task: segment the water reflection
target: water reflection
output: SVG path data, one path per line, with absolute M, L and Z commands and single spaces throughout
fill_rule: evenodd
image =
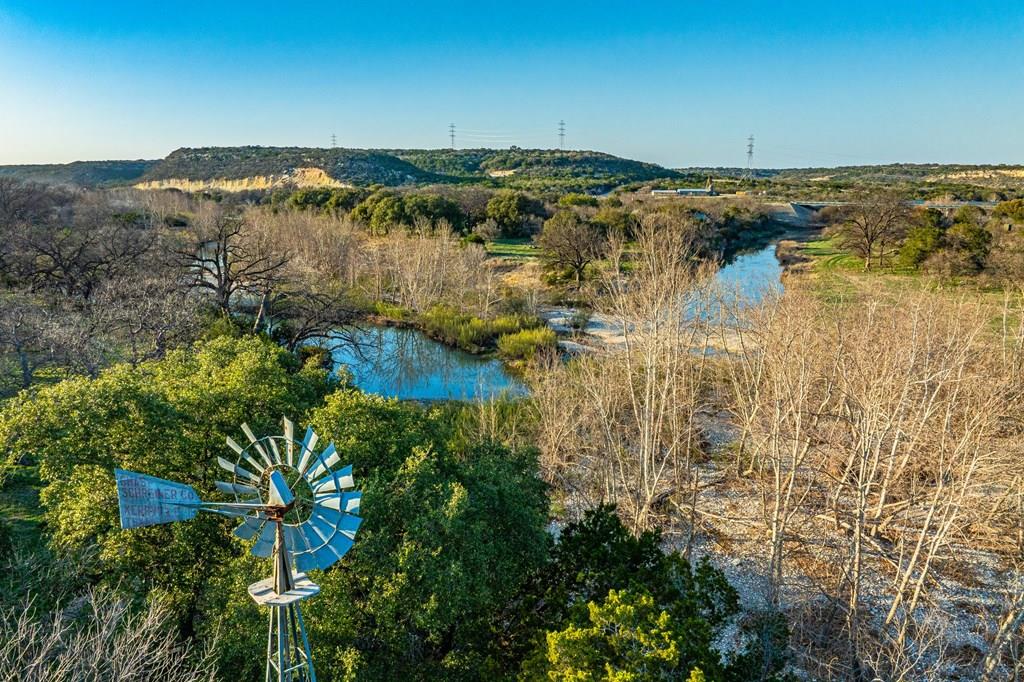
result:
M 750 305 L 759 303 L 766 295 L 780 293 L 782 289 L 781 279 L 783 268 L 776 257 L 776 244 L 772 243 L 760 249 L 737 254 L 732 261 L 722 267 L 716 275 L 717 281 L 722 290 L 735 296 L 740 303 Z
M 356 385 L 365 392 L 411 400 L 481 400 L 501 395 L 522 396 L 527 393 L 525 386 L 507 373 L 499 360 L 485 359 L 445 346 L 427 337 L 417 330 L 391 327 L 368 327 L 346 331 L 358 344 L 358 348 L 348 344 L 341 344 L 331 353 L 336 366 L 345 366 L 352 374 Z

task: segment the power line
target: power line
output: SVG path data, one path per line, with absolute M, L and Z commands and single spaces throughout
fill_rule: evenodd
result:
M 565 126 L 564 120 L 560 120 L 559 125 L 558 131 L 559 137 L 559 149 L 564 151 Z
M 746 176 L 749 180 L 753 175 L 754 137 L 752 134 L 747 138 L 747 163 Z
M 455 124 L 451 123 L 449 126 L 449 134 L 451 142 L 451 149 L 455 150 Z

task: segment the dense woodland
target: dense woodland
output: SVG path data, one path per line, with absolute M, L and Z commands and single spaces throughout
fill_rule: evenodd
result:
M 214 193 L 56 188 L 0 177 L 0 463 L 1 505 L 10 521 L 0 525 L 0 669 L 20 679 L 262 679 L 266 619 L 244 590 L 268 571 L 220 517 L 127 531 L 118 528 L 114 467 L 181 481 L 214 499 L 215 459 L 243 422 L 271 434 L 284 414 L 336 443 L 362 487 L 364 523 L 352 552 L 330 570 L 313 574 L 323 592 L 304 607 L 319 679 L 784 680 L 1020 679 L 1024 620 L 1024 485 L 1019 470 L 1024 407 L 1021 200 L 944 212 L 912 206 L 908 194 L 863 186 L 793 247 L 784 291 L 747 306 L 715 281 L 715 270 L 737 250 L 778 236 L 783 229 L 757 199 L 654 201 L 646 192 L 586 193 L 446 183 Z M 531 387 L 527 399 L 422 405 L 364 394 L 329 363 L 330 344 L 352 343 L 340 329 L 369 324 L 412 325 L 446 344 L 503 358 Z M 591 315 L 620 330 L 623 343 L 601 343 L 575 333 L 583 352 L 565 354 L 539 314 L 555 304 L 576 309 L 582 331 Z M 508 243 L 532 251 L 522 259 L 494 255 Z M 476 169 L 488 161 L 447 159 Z

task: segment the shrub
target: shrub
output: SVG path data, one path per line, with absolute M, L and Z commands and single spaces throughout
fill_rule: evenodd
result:
M 385 301 L 378 301 L 374 303 L 373 309 L 376 314 L 388 319 L 398 321 L 407 321 L 413 318 L 413 313 L 408 309 L 398 305 L 389 303 Z
M 449 345 L 471 352 L 478 352 L 493 345 L 496 339 L 500 336 L 539 326 L 543 322 L 534 316 L 519 314 L 503 315 L 490 320 L 485 320 L 467 313 L 463 313 L 444 305 L 435 305 L 421 315 L 420 320 L 424 332 L 429 336 Z
M 544 327 L 523 330 L 515 333 L 502 335 L 498 339 L 497 344 L 498 350 L 502 357 L 511 360 L 527 360 L 533 357 L 542 350 L 555 348 L 557 341 L 555 332 L 549 328 Z
M 761 680 L 765 682 L 786 679 L 784 650 L 788 633 L 784 619 L 777 615 L 757 619 L 753 626 L 744 623 L 736 632 L 739 646 L 728 656 L 721 655 L 712 644 L 733 629 L 739 609 L 739 597 L 722 572 L 703 559 L 693 567 L 681 554 L 662 552 L 659 533 L 647 532 L 637 537 L 630 534 L 610 506 L 587 511 L 581 521 L 567 525 L 550 551 L 547 563 L 521 591 L 519 618 L 504 635 L 514 655 L 524 648 L 520 679 L 687 679 L 717 681 Z

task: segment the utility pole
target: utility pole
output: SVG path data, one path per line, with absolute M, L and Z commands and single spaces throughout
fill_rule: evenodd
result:
M 753 178 L 753 166 L 754 144 L 754 137 L 752 134 L 748 137 L 747 144 L 747 167 L 745 176 L 748 180 Z
M 559 137 L 559 149 L 564 151 L 565 126 L 564 120 L 560 120 L 559 125 L 558 131 Z
M 337 147 L 336 140 L 336 136 L 333 132 L 331 135 L 331 148 L 335 148 Z
M 451 123 L 449 126 L 449 134 L 451 142 L 451 149 L 455 150 L 455 124 Z

